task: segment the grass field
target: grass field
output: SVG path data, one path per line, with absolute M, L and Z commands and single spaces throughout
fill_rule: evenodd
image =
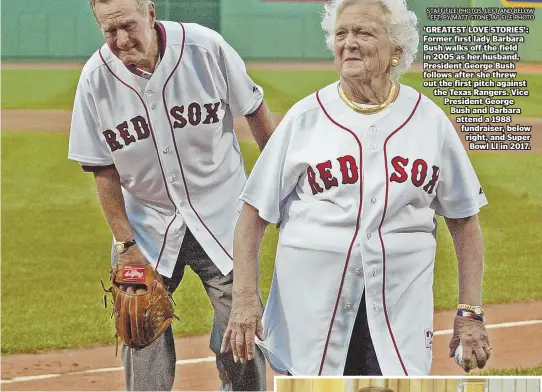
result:
M 273 111 L 284 113 L 288 109 L 301 98 L 305 97 L 315 91 L 315 86 L 324 86 L 338 79 L 336 71 L 296 71 L 298 70 L 276 72 L 263 70 L 249 72 L 255 81 L 264 88 L 266 99 Z M 523 79 L 527 80 L 531 95 L 526 97 L 514 97 L 516 102 L 516 106 L 522 108 L 521 116 L 532 117 L 536 117 L 540 116 L 539 102 L 542 100 L 542 75 L 536 74 L 531 75 L 523 75 L 517 79 Z M 400 78 L 401 83 L 408 85 L 416 89 L 432 99 L 449 114 L 449 107 L 443 105 L 443 97 L 434 97 L 432 93 L 433 89 L 422 87 L 422 77 L 420 73 L 407 73 Z
M 71 109 L 80 70 L 17 70 L 2 70 L 2 109 Z M 257 70 L 249 72 L 255 81 L 264 88 L 266 99 L 272 111 L 281 113 L 285 113 L 295 102 L 313 92 L 318 88 L 337 80 L 337 73 L 333 71 L 321 71 L 299 70 L 283 71 Z M 522 108 L 522 116 L 531 117 L 536 117 L 540 115 L 539 104 L 542 100 L 542 75 L 537 74 L 521 75 L 518 79 L 526 79 L 531 95 L 526 97 L 522 96 L 514 97 L 516 101 L 516 106 Z M 431 89 L 422 87 L 422 76 L 418 73 L 407 73 L 401 79 L 402 83 L 413 87 L 430 97 L 449 114 L 448 106 L 442 104 L 442 97 L 433 97 Z M 40 86 L 38 91 L 35 86 Z
M 539 377 L 542 373 L 542 364 L 531 368 L 518 368 L 504 369 L 485 371 L 477 373 L 476 372 L 476 376 L 535 376 Z
M 80 347 L 113 342 L 114 328 L 108 310 L 104 310 L 100 279 L 107 280 L 111 236 L 99 207 L 91 175 L 84 174 L 76 163 L 67 160 L 67 135 L 60 133 L 21 132 L 2 133 L 2 354 L 39 351 L 56 348 Z M 540 267 L 542 221 L 536 218 L 542 216 L 542 182 L 535 180 L 542 169 L 542 157 L 533 155 L 503 155 L 472 153 L 471 157 L 491 204 L 482 210 L 480 218 L 485 237 L 486 257 L 484 288 L 484 303 L 512 302 L 542 298 L 542 288 L 538 274 L 532 273 Z M 61 70 L 2 70 L 2 108 L 16 108 L 71 109 L 79 71 Z M 267 101 L 274 112 L 285 112 L 294 102 L 336 79 L 336 73 L 328 71 L 252 71 L 253 78 L 265 88 Z M 211 307 L 197 278 L 188 270 L 184 281 L 175 295 L 177 313 L 183 321 L 174 323 L 175 334 L 195 335 L 209 332 L 212 316 Z M 452 308 L 457 302 L 457 270 L 450 237 L 442 223 L 439 228 L 434 290 L 436 308 L 441 309 Z M 267 231 L 262 250 L 261 289 L 266 300 L 272 273 L 278 231 L 271 226 Z M 242 143 L 242 150 L 249 172 L 257 157 L 258 151 L 254 144 Z M 541 101 L 532 97 L 521 103 L 526 116 L 540 116 L 535 107 Z M 408 73 L 401 82 L 417 87 L 421 86 L 421 77 Z M 538 95 L 542 90 L 542 78 L 538 75 L 528 75 L 530 87 L 537 86 Z
M 33 352 L 46 349 L 82 346 L 112 342 L 113 324 L 108 318 L 109 310 L 103 309 L 100 279 L 106 279 L 109 260 L 110 235 L 98 205 L 91 175 L 82 173 L 78 164 L 67 161 L 67 135 L 60 133 L 10 132 L 2 134 L 2 284 L 2 353 Z M 484 284 L 484 303 L 498 303 L 542 298 L 542 289 L 533 264 L 540 257 L 542 221 L 533 217 L 542 216 L 542 183 L 532 180 L 534 173 L 542 171 L 542 157 L 530 155 L 498 156 L 479 153 L 471 156 L 491 204 L 480 212 L 486 247 L 486 274 Z M 200 334 L 209 331 L 212 312 L 203 288 L 190 270 L 175 297 L 182 322 L 174 324 L 176 333 L 186 335 Z M 434 287 L 436 308 L 452 308 L 457 303 L 456 270 L 449 234 L 440 226 Z M 266 234 L 262 252 L 262 267 L 261 284 L 263 295 L 267 299 L 278 232 L 271 226 Z M 257 149 L 253 144 L 243 143 L 242 149 L 249 171 L 257 158 Z

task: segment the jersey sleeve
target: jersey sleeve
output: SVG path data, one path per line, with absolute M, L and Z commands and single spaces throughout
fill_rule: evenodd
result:
M 98 120 L 98 115 L 89 84 L 86 78 L 82 75 L 78 84 L 75 96 L 70 132 L 68 158 L 72 160 L 80 162 L 83 167 L 102 166 L 112 165 L 114 162 L 104 137 L 103 138 Z
M 295 188 L 302 173 L 302 168 L 295 162 L 293 154 L 295 147 L 291 142 L 294 124 L 287 114 L 275 130 L 258 159 L 239 198 L 259 211 L 259 216 L 266 221 L 272 223 L 277 223 L 282 220 L 284 207 Z
M 434 203 L 436 214 L 450 218 L 464 218 L 477 214 L 481 208 L 488 203 L 478 178 L 467 154 L 453 125 L 449 119 L 444 118 L 442 125 L 445 129 L 445 134 L 444 141 L 441 152 L 441 166 L 439 174 L 439 182 L 436 191 L 436 197 Z
M 218 83 L 221 95 L 230 108 L 232 115 L 235 117 L 245 116 L 255 112 L 259 107 L 263 100 L 263 89 L 254 82 L 248 74 L 244 63 L 238 53 L 219 35 L 218 46 L 217 60 L 220 76 L 224 83 Z

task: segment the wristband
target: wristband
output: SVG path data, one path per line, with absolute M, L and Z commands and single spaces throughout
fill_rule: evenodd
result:
M 135 238 L 130 240 L 125 242 L 115 242 L 115 249 L 118 254 L 122 254 L 123 253 L 130 247 L 136 244 Z
M 457 316 L 470 318 L 475 319 L 479 321 L 484 321 L 484 317 L 480 315 L 478 315 L 472 312 L 463 310 L 459 310 L 457 313 Z
M 484 311 L 482 307 L 480 306 L 476 306 L 465 304 L 458 304 L 457 309 L 458 310 L 463 310 L 468 311 L 474 313 L 478 315 L 484 316 Z

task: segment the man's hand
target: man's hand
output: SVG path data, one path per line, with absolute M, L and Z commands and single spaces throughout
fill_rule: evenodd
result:
M 488 335 L 484 323 L 480 321 L 466 317 L 456 316 L 454 322 L 454 331 L 449 346 L 450 349 L 449 356 L 453 357 L 458 346 L 461 345 L 463 349 L 463 369 L 468 373 L 471 369 L 471 359 L 474 354 L 476 359 L 478 368 L 482 369 L 485 365 L 490 356 L 491 348 L 489 344 Z
M 228 325 L 222 341 L 221 352 L 226 352 L 231 347 L 233 355 L 234 361 L 243 363 L 247 360 L 251 360 L 254 358 L 255 342 L 255 335 L 263 341 L 263 329 L 261 321 L 263 312 L 262 304 L 257 294 L 242 295 L 244 293 L 234 294 L 234 299 Z
M 148 263 L 137 244 L 135 244 L 126 250 L 125 252 L 118 255 L 118 265 L 142 266 L 146 266 Z M 140 290 L 139 285 L 133 284 L 122 284 L 118 286 L 121 290 L 125 291 L 130 294 L 135 294 Z
M 136 244 L 127 249 L 126 251 L 118 255 L 118 263 L 122 265 L 147 266 L 148 262 L 142 253 L 138 245 Z

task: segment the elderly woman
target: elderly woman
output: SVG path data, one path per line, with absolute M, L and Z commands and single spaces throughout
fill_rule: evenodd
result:
M 484 366 L 490 350 L 481 307 L 481 286 L 483 266 L 483 242 L 477 214 L 487 201 L 472 166 L 453 126 L 443 111 L 427 97 L 396 81 L 415 59 L 418 42 L 415 14 L 408 11 L 404 0 L 335 0 L 326 6 L 322 24 L 333 52 L 340 80 L 301 100 L 289 110 L 256 163 L 241 197 L 245 203 L 236 227 L 234 243 L 234 293 L 232 313 L 222 349 L 232 349 L 235 360 L 251 360 L 256 335 L 274 370 L 295 375 L 424 375 L 429 374 L 432 356 L 433 298 L 432 288 L 436 241 L 436 214 L 444 217 L 454 241 L 459 273 L 459 303 L 450 350 L 452 356 L 460 343 L 463 348 L 463 366 L 468 372 L 474 355 L 480 368 Z M 272 286 L 263 318 L 258 288 L 258 252 L 267 223 L 280 223 L 280 231 Z

